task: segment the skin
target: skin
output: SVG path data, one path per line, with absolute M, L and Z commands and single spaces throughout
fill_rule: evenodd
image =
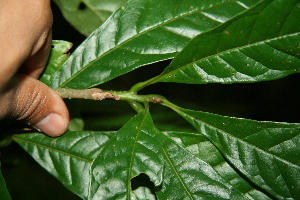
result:
M 37 80 L 43 71 L 47 61 L 51 47 L 51 37 L 52 15 L 50 4 L 50 0 L 0 0 L 0 94 L 0 119 L 7 118 L 12 118 L 26 122 L 50 136 L 58 136 L 62 134 L 66 131 L 69 121 L 69 114 L 66 106 L 61 98 L 52 90 L 44 84 Z

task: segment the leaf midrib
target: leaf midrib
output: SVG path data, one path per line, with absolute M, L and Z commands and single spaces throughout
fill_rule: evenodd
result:
M 190 194 L 189 190 L 188 190 L 186 185 L 185 182 L 184 182 L 179 174 L 179 173 L 176 169 L 176 168 L 173 163 L 169 157 L 169 156 L 166 151 L 164 147 L 162 147 L 163 152 L 168 161 L 177 177 L 178 178 L 186 193 L 191 199 L 196 199 Z
M 131 195 L 131 175 L 133 164 L 134 157 L 136 146 L 141 130 L 141 128 L 145 120 L 147 113 L 146 111 L 145 114 L 143 116 L 142 120 L 141 120 L 139 125 L 137 131 L 136 137 L 135 137 L 132 149 L 131 156 L 129 164 L 128 172 L 127 189 L 127 196 L 130 197 Z
M 85 162 L 92 163 L 92 160 L 90 160 L 86 158 L 82 157 L 60 150 L 44 145 L 42 145 L 42 144 L 30 141 L 14 136 L 15 140 L 18 140 L 22 142 L 32 144 L 33 146 L 35 145 L 49 150 L 63 154 L 67 156 L 75 158 L 79 160 L 81 160 Z
M 100 19 L 98 20 L 104 21 L 103 17 L 99 14 L 101 13 L 98 13 L 96 9 L 92 8 L 94 7 L 90 5 L 89 2 L 85 1 L 87 0 L 82 0 L 82 1 L 95 15 Z M 111 12 L 110 10 L 109 12 Z

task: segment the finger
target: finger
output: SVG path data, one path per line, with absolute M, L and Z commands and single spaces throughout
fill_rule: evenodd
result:
M 44 70 L 45 65 L 46 66 L 51 49 L 51 44 L 52 38 L 51 29 L 47 34 L 46 36 L 41 36 L 47 38 L 42 38 L 40 39 L 43 43 L 41 47 L 39 46 L 41 45 L 38 46 L 39 50 L 29 57 L 24 63 L 20 69 L 19 72 L 20 73 L 29 75 L 37 79 L 38 79 Z
M 40 0 L 36 1 L 28 0 L 8 0 L 2 1 L 0 0 L 0 52 L 1 52 L 0 57 L 1 63 L 0 67 L 1 71 L 0 76 L 0 86 L 4 86 L 15 74 L 23 63 L 29 58 L 33 56 L 36 58 L 35 54 L 42 54 L 46 55 L 49 50 L 49 43 L 51 36 L 52 15 L 50 5 L 50 0 Z M 44 67 L 47 56 L 42 56 L 41 61 L 32 61 L 38 64 L 37 66 L 29 64 L 25 67 L 34 68 Z M 37 76 L 35 71 L 32 75 Z M 39 72 L 43 71 L 39 68 Z
M 2 111 L 2 115 L 7 117 L 11 117 L 25 122 L 47 134 L 50 136 L 58 136 L 64 133 L 67 129 L 69 121 L 69 116 L 68 111 L 62 99 L 52 90 L 44 84 L 32 77 L 27 75 L 19 75 L 11 84 L 6 93 L 0 99 L 0 110 Z

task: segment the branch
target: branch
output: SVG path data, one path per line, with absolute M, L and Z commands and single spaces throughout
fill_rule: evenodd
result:
M 73 99 L 71 98 L 86 99 L 97 100 L 101 100 L 109 98 L 111 99 L 120 100 L 121 97 L 117 95 L 115 95 L 110 92 L 103 92 L 101 89 L 95 88 L 80 90 L 72 89 L 58 88 L 53 90 L 58 93 L 61 97 L 62 98 L 66 98 Z
M 76 89 L 57 88 L 53 90 L 62 98 L 74 99 L 72 98 L 83 99 L 99 100 L 108 99 L 121 100 L 128 101 L 131 105 L 135 105 L 134 106 L 134 109 L 141 110 L 140 105 L 137 104 L 137 102 L 144 103 L 148 102 L 159 103 L 163 103 L 165 98 L 163 96 L 157 95 L 138 95 L 132 92 L 125 92 L 127 91 L 120 92 L 114 91 L 108 92 L 97 88 L 85 89 L 80 90 Z

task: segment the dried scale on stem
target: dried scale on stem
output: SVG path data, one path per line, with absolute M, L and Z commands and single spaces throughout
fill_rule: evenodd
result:
M 111 92 L 104 92 L 100 89 L 96 88 L 86 89 L 81 90 L 73 89 L 58 88 L 53 90 L 58 93 L 62 98 L 68 98 L 70 99 L 74 98 L 83 99 L 100 100 L 107 99 L 107 98 L 111 99 L 120 100 L 120 96 L 112 94 Z

